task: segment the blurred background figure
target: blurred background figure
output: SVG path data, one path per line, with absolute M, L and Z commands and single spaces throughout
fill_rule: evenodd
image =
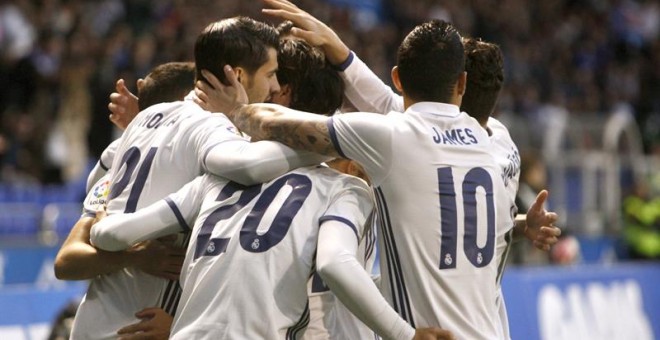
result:
M 624 213 L 624 237 L 629 256 L 633 259 L 656 260 L 660 259 L 660 196 L 659 198 L 660 187 L 654 186 L 659 183 L 651 182 L 645 185 L 638 185 L 635 191 L 630 195 L 624 199 L 623 209 Z M 656 182 L 660 176 L 656 175 Z
M 513 241 L 512 252 L 509 258 L 512 264 L 525 265 L 557 264 L 564 265 L 575 263 L 580 260 L 580 247 L 578 239 L 568 231 L 564 230 L 557 243 L 553 246 L 549 252 L 542 251 L 534 247 L 528 242 Z M 526 152 L 521 155 L 521 170 L 518 194 L 516 198 L 516 204 L 519 211 L 526 211 L 534 201 L 540 191 L 548 187 L 548 183 L 547 166 L 537 153 Z

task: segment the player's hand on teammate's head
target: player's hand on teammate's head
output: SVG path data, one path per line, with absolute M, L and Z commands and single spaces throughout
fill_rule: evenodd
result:
M 434 327 L 429 328 L 419 328 L 415 330 L 415 335 L 413 339 L 416 340 L 454 340 L 456 339 L 453 334 L 449 331 Z
M 229 116 L 233 110 L 244 105 L 248 104 L 248 96 L 242 84 L 241 84 L 231 66 L 225 65 L 224 70 L 226 77 L 230 84 L 229 86 L 222 84 L 219 79 L 207 70 L 202 70 L 202 74 L 205 78 L 207 82 L 199 80 L 196 83 L 194 101 L 204 109 L 211 112 L 220 112 L 225 114 L 231 119 Z
M 172 242 L 157 240 L 150 240 L 135 245 L 130 250 L 135 256 L 134 266 L 145 273 L 155 276 L 171 280 L 178 280 L 185 255 L 185 249 L 174 245 Z
M 121 328 L 117 333 L 119 336 L 118 340 L 138 340 L 136 339 L 164 340 L 169 338 L 171 326 L 174 318 L 162 309 L 153 307 L 144 309 L 136 313 L 135 316 L 141 320 L 138 322 Z
M 109 96 L 110 102 L 107 107 L 111 112 L 109 116 L 110 121 L 116 126 L 122 130 L 124 130 L 137 114 L 139 112 L 138 101 L 138 97 L 136 96 L 127 88 L 123 79 L 119 79 L 116 83 L 115 91 Z
M 310 14 L 297 7 L 296 5 L 286 0 L 264 0 L 264 3 L 271 8 L 265 8 L 261 12 L 286 20 L 290 20 L 296 26 L 291 29 L 291 34 L 306 41 L 310 44 L 322 48 L 331 64 L 338 65 L 344 62 L 349 56 L 350 50 L 330 27 Z
M 558 220 L 557 214 L 553 212 L 549 212 L 543 207 L 548 195 L 548 190 L 542 190 L 538 195 L 535 201 L 530 207 L 527 212 L 526 219 L 526 226 L 524 232 L 525 236 L 532 242 L 536 248 L 546 251 L 550 250 L 551 246 L 558 242 L 558 238 L 561 234 L 561 229 L 553 224 Z

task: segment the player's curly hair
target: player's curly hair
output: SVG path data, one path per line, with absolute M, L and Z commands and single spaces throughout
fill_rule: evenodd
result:
M 459 33 L 453 25 L 441 20 L 431 20 L 415 27 L 405 38 L 399 47 L 397 55 L 397 64 L 402 87 L 407 96 L 416 101 L 450 102 L 453 88 L 464 70 L 464 52 Z
M 280 41 L 278 53 L 278 66 L 277 77 L 281 86 L 289 85 L 291 93 L 291 100 L 289 107 L 293 109 L 327 115 L 331 115 L 342 105 L 344 88 L 344 84 L 338 72 L 326 61 L 324 53 L 318 48 L 314 47 L 302 40 L 284 37 Z M 281 31 L 280 26 L 278 30 L 285 37 L 290 28 Z
M 465 69 L 467 73 L 467 78 L 466 91 L 462 98 L 461 110 L 467 113 L 476 119 L 481 123 L 485 123 L 494 110 L 498 97 L 504 82 L 504 63 L 502 53 L 498 45 L 473 38 L 463 38 L 466 60 Z

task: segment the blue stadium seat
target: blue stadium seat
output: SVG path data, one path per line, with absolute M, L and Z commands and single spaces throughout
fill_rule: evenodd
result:
M 7 236 L 32 236 L 37 234 L 40 228 L 41 210 L 39 204 L 27 202 L 29 203 L 0 203 L 0 235 Z
M 42 191 L 42 187 L 40 184 L 26 183 L 16 183 L 9 186 L 10 197 L 10 201 L 16 203 L 37 203 L 41 195 Z
M 61 237 L 66 237 L 73 226 L 77 222 L 81 215 L 82 207 L 81 203 L 71 203 L 63 202 L 61 203 L 51 203 L 46 205 L 43 210 L 42 223 L 44 230 L 51 230 Z
M 9 185 L 4 183 L 0 183 L 0 203 L 11 202 L 11 196 L 10 187 Z

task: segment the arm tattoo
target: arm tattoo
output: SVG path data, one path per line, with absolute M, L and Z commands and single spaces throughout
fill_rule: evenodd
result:
M 331 140 L 329 132 L 326 123 L 328 117 L 318 115 L 318 119 L 307 119 L 287 118 L 286 114 L 270 107 L 252 107 L 248 106 L 243 108 L 239 114 L 235 117 L 235 124 L 241 129 L 245 131 L 255 140 L 274 140 L 284 144 L 292 148 L 306 150 L 330 156 L 339 156 Z M 317 117 L 310 114 L 309 117 Z
M 305 121 L 303 122 L 290 122 L 278 124 L 268 131 L 266 131 L 271 138 L 291 147 L 295 149 L 302 149 L 315 152 L 321 154 L 333 156 L 338 156 L 330 138 L 328 129 L 325 121 Z

